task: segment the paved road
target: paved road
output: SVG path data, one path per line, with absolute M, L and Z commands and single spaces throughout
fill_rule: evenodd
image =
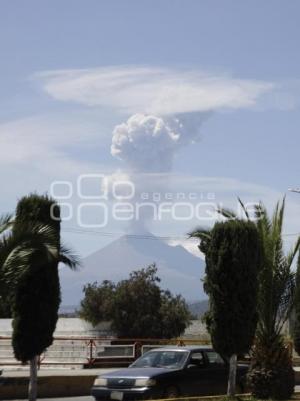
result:
M 95 398 L 90 396 L 85 396 L 87 397 L 79 397 L 61 398 L 39 398 L 40 401 L 95 401 Z
M 40 398 L 37 400 L 41 401 L 94 401 L 94 398 L 90 396 L 85 396 L 83 397 L 73 397 L 67 398 L 69 397 L 61 398 Z M 300 392 L 300 385 L 299 385 L 295 387 L 295 391 Z M 24 400 L 13 400 L 16 401 L 26 401 Z
M 89 396 L 86 396 L 82 397 L 77 397 L 53 398 L 38 398 L 38 401 L 95 401 L 93 397 Z M 18 399 L 17 399 L 13 400 L 14 401 L 27 401 L 23 399 L 22 400 Z M 7 401 L 9 400 L 5 400 L 3 401 Z M 11 399 L 10 401 L 12 401 Z

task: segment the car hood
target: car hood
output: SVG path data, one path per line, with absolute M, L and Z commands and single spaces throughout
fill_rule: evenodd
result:
M 158 368 L 152 367 L 148 367 L 150 368 L 130 368 L 122 369 L 105 374 L 101 375 L 101 377 L 106 378 L 118 378 L 125 377 L 140 378 L 151 377 L 166 373 L 172 371 L 177 370 L 175 369 Z

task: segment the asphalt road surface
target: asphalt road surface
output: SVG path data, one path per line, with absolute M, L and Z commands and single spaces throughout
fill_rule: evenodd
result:
M 72 397 L 54 398 L 38 398 L 38 401 L 95 401 L 93 397 L 89 396 L 85 396 L 81 397 Z M 12 401 L 26 401 L 27 400 L 21 399 L 16 399 Z M 5 399 L 4 401 L 6 401 Z M 11 401 L 13 400 L 9 400 Z
M 54 398 L 40 399 L 38 400 L 45 401 L 95 401 L 94 397 L 90 396 L 86 396 L 82 397 L 78 397 L 62 398 Z
M 40 398 L 37 400 L 42 401 L 95 401 L 93 397 L 89 396 L 84 396 L 82 397 L 72 397 L 54 398 Z M 300 392 L 300 385 L 296 385 L 298 386 L 295 386 L 295 391 Z M 25 401 L 23 400 L 18 400 L 17 399 L 13 401 Z

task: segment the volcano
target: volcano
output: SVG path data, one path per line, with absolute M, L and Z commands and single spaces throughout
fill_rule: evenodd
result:
M 77 273 L 71 272 L 66 269 L 62 269 L 61 274 L 61 281 L 63 297 L 63 303 L 66 305 L 78 305 L 79 300 L 83 298 L 82 288 L 86 284 L 96 281 L 100 283 L 104 280 L 110 280 L 114 282 L 127 278 L 132 271 L 144 268 L 155 262 L 158 269 L 157 275 L 161 278 L 161 288 L 168 289 L 174 294 L 180 294 L 189 302 L 201 300 L 206 298 L 203 291 L 203 286 L 201 280 L 203 278 L 205 265 L 203 260 L 193 255 L 180 245 L 174 246 L 169 245 L 161 239 L 152 235 L 146 237 L 142 237 L 125 235 L 83 259 L 83 268 Z

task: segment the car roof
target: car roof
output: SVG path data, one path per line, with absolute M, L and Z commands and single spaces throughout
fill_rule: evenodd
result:
M 200 350 L 198 351 L 212 350 L 212 347 L 208 345 L 202 345 L 196 346 L 198 345 L 182 346 L 171 346 L 167 345 L 169 346 L 163 346 L 159 348 L 154 348 L 148 351 L 161 351 L 161 352 L 167 349 L 167 350 L 172 351 L 193 351 Z

